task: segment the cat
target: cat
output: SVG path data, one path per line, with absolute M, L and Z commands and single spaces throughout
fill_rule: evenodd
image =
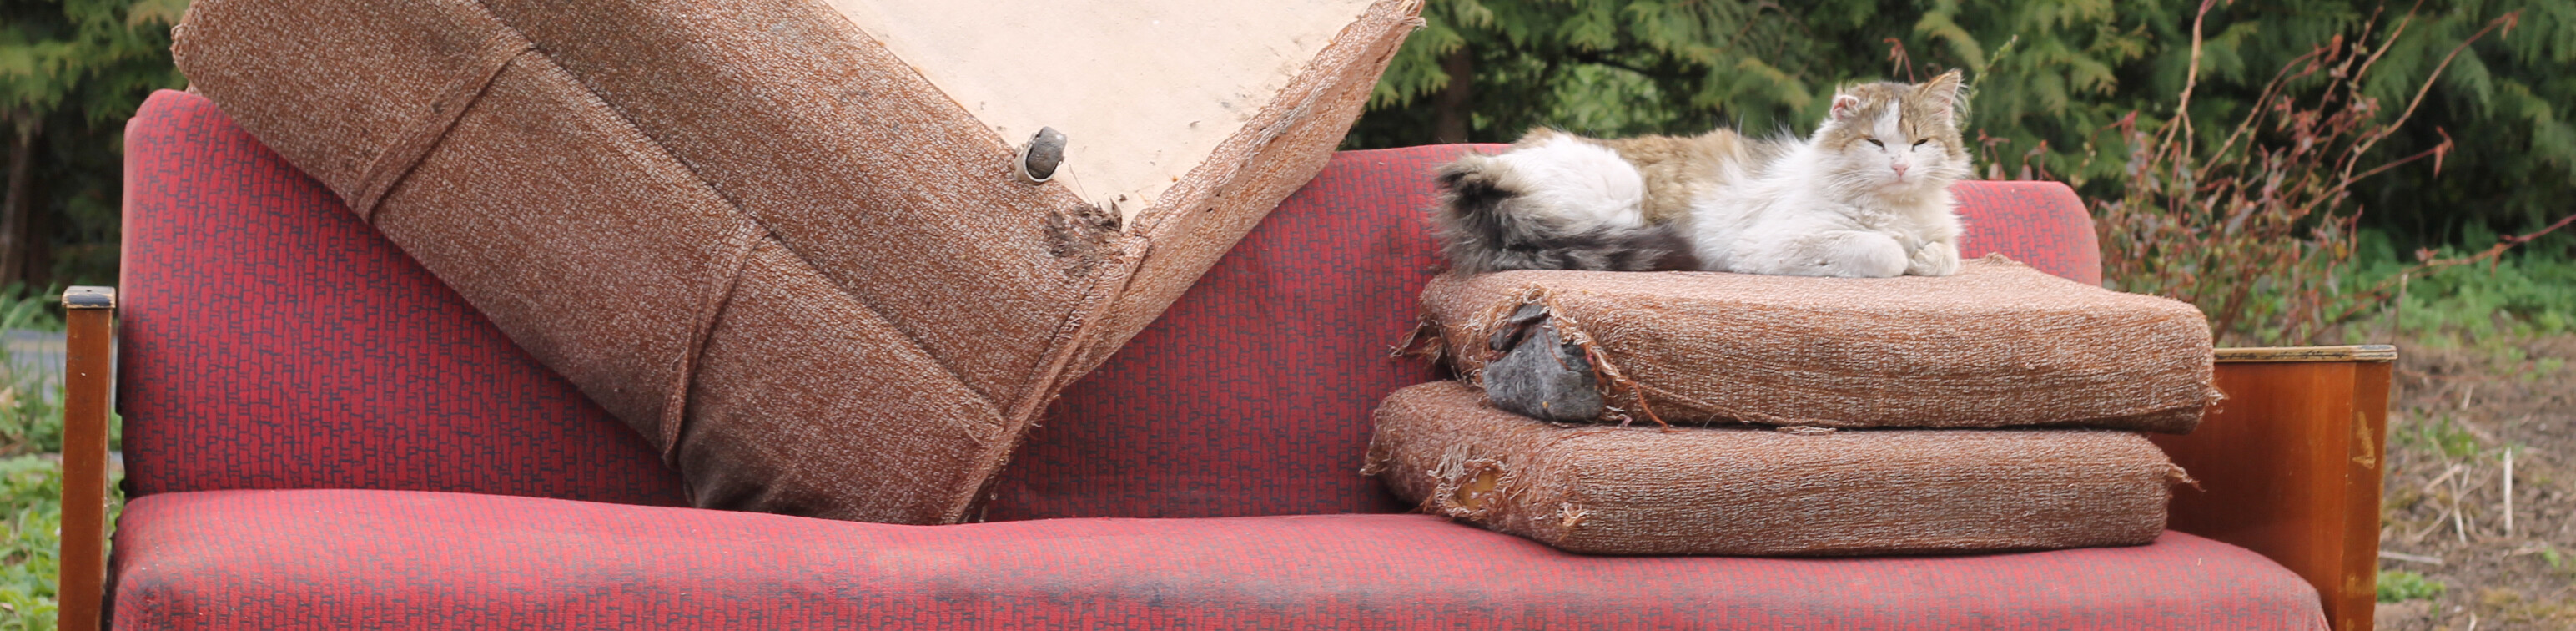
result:
M 1440 169 L 1437 180 L 1446 193 L 1435 217 L 1452 270 L 1467 274 L 1520 269 L 1643 270 L 1701 270 L 1780 275 L 1853 277 L 1944 276 L 1960 265 L 1956 242 L 1961 229 L 1948 188 L 1972 172 L 1957 123 L 1961 75 L 1953 71 L 1919 84 L 1883 82 L 1847 86 L 1834 96 L 1828 116 L 1810 137 L 1757 139 L 1723 128 L 1692 137 L 1656 136 L 1603 140 L 1538 127 L 1499 155 L 1467 154 Z

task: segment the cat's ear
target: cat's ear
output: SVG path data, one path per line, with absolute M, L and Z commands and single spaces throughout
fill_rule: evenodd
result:
M 1917 94 L 1931 104 L 1937 106 L 1938 110 L 1946 113 L 1957 109 L 1961 93 L 1962 75 L 1959 70 L 1953 69 L 1915 87 Z
M 1846 93 L 1835 95 L 1830 108 L 1830 119 L 1846 122 L 1857 116 L 1863 102 L 1859 97 Z

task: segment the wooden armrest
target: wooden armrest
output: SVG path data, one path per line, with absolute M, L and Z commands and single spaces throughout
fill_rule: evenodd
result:
M 2218 349 L 2214 379 L 2226 397 L 2191 435 L 2149 435 L 2200 484 L 2176 489 L 2169 528 L 2242 546 L 2269 557 L 2306 579 L 2319 590 L 2330 625 L 2338 631 L 2366 631 L 2372 629 L 2388 395 L 2395 348 L 2383 346 Z
M 61 298 L 67 314 L 63 460 L 64 474 L 58 584 L 58 619 L 60 628 L 88 630 L 100 628 L 105 566 L 109 394 L 113 376 L 112 339 L 116 303 L 114 287 L 69 287 Z

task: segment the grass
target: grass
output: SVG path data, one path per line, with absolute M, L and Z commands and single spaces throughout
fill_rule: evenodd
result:
M 2395 430 L 2393 439 L 2400 447 L 2436 451 L 2454 460 L 2482 456 L 2486 453 L 2478 438 L 2456 422 L 2453 416 L 2444 414 L 2426 422 L 2413 423 L 2400 430 Z
M 59 459 L 48 455 L 24 455 L 0 459 L 0 519 L 0 529 L 6 529 L 8 539 L 0 544 L 0 631 L 55 628 L 56 588 L 63 477 Z M 107 518 L 112 524 L 123 505 L 122 493 L 111 492 Z M 110 488 L 115 488 L 117 475 L 111 475 Z
M 2417 339 L 2459 342 L 2498 336 L 2521 337 L 2576 332 L 2576 253 L 2576 236 L 2554 235 L 2497 258 L 2492 264 L 2470 264 L 2437 269 L 2404 279 L 2405 290 L 2393 299 L 2392 309 L 2383 310 L 2348 330 L 2348 335 L 2368 334 L 2384 337 L 2398 331 Z M 2376 285 L 2402 273 L 2414 263 L 2397 253 L 2386 236 L 2365 230 L 2358 240 L 2355 271 L 2346 285 L 2352 291 Z M 2458 248 L 2447 247 L 2414 257 L 2448 259 L 2464 255 Z M 2497 237 L 2474 230 L 2462 240 L 2472 243 L 2494 242 Z
M 2394 570 L 2384 570 L 2378 574 L 2376 598 L 2378 602 L 2389 603 L 2435 598 L 2447 590 L 2447 585 L 2414 572 Z

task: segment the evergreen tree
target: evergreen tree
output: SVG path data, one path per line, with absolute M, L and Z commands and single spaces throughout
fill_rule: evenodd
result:
M 122 124 L 152 90 L 184 85 L 169 57 L 168 29 L 185 10 L 184 0 L 0 0 L 0 145 L 5 145 L 5 198 L 0 198 L 0 282 L 105 282 L 113 279 L 116 253 Z

